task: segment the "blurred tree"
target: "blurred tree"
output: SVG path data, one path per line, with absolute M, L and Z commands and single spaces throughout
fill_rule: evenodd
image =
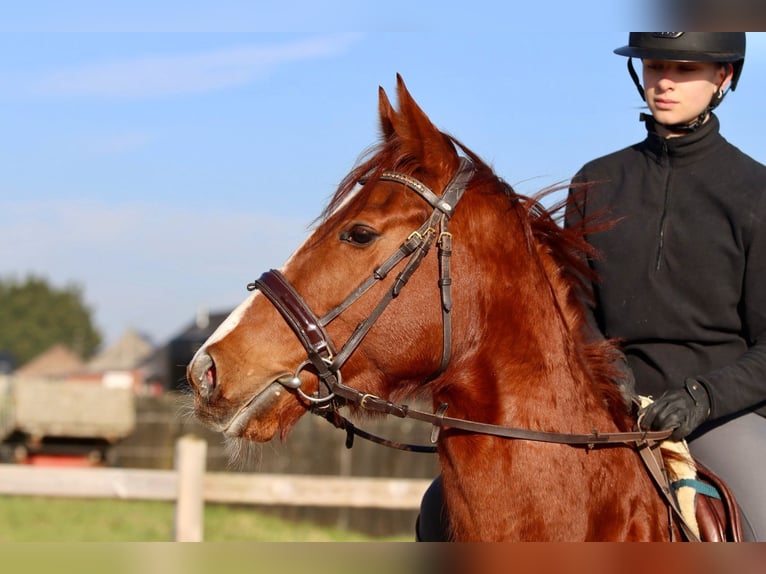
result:
M 57 343 L 64 344 L 75 353 L 85 359 L 93 355 L 101 342 L 101 335 L 93 325 L 90 309 L 84 304 L 81 287 L 70 285 L 62 289 L 52 287 L 45 279 L 29 275 L 24 282 L 12 279 L 0 279 L 0 350 L 9 351 L 15 357 L 17 365 L 20 366 Z

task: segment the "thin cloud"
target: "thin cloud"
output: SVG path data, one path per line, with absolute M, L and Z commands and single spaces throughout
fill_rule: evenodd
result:
M 31 273 L 44 276 L 56 285 L 74 283 L 83 286 L 86 302 L 95 310 L 95 319 L 109 341 L 113 341 L 129 325 L 151 334 L 160 341 L 178 331 L 194 314 L 200 306 L 223 310 L 232 308 L 248 295 L 244 285 L 267 268 L 279 266 L 302 241 L 306 223 L 262 213 L 246 213 L 224 209 L 201 212 L 182 206 L 136 202 L 112 205 L 102 202 L 62 200 L 0 201 L 0 244 L 15 246 L 0 258 L 0 277 L 22 278 Z
M 332 57 L 343 52 L 357 39 L 357 35 L 342 35 L 274 45 L 250 45 L 227 49 L 181 56 L 158 56 L 59 70 L 43 76 L 33 83 L 31 91 L 37 95 L 60 97 L 154 98 L 188 94 L 196 94 L 232 88 L 250 83 L 266 76 L 279 66 L 293 62 Z

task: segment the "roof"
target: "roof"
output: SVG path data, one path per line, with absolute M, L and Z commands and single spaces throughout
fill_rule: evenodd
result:
M 85 365 L 79 356 L 62 344 L 56 344 L 46 351 L 31 360 L 16 371 L 16 374 L 28 376 L 60 377 L 64 377 L 84 370 Z
M 152 352 L 153 346 L 148 339 L 132 329 L 128 329 L 116 343 L 98 354 L 87 363 L 88 370 L 99 372 L 119 370 L 131 370 L 137 368 Z

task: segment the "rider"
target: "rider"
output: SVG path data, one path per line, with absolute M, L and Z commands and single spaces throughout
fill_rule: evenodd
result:
M 639 394 L 654 397 L 654 402 L 642 412 L 641 425 L 656 430 L 675 428 L 672 439 L 687 438 L 693 456 L 728 483 L 742 509 L 744 540 L 766 541 L 766 492 L 762 482 L 766 472 L 766 183 L 766 168 L 723 139 L 714 109 L 737 85 L 745 60 L 745 33 L 669 32 L 630 32 L 628 45 L 614 51 L 628 58 L 629 73 L 652 115 L 640 114 L 648 133 L 644 141 L 586 164 L 574 179 L 575 183 L 589 182 L 584 192 L 575 186 L 576 207 L 568 213 L 568 226 L 601 211 L 618 222 L 611 230 L 588 236 L 602 256 L 591 263 L 601 279 L 595 286 L 595 318 L 604 335 L 620 339 Z M 633 57 L 642 61 L 642 83 L 633 65 Z
M 766 540 L 766 491 L 761 484 L 766 474 L 766 182 L 766 168 L 731 145 L 719 134 L 719 121 L 713 111 L 729 90 L 735 90 L 745 60 L 745 33 L 663 32 L 659 33 L 630 33 L 628 45 L 614 51 L 627 57 L 630 74 L 652 115 L 640 114 L 648 133 L 644 141 L 586 164 L 575 178 L 572 192 L 575 203 L 567 214 L 567 225 L 604 213 L 618 222 L 613 228 L 587 237 L 602 255 L 591 263 L 601 279 L 594 287 L 594 318 L 604 335 L 620 339 L 639 394 L 654 397 L 654 403 L 641 413 L 641 424 L 655 430 L 675 428 L 673 439 L 687 438 L 694 457 L 727 482 L 741 506 L 744 540 Z M 417 533 L 420 540 L 445 540 L 440 479 L 436 479 L 423 499 Z M 633 58 L 641 59 L 643 84 L 633 65 Z

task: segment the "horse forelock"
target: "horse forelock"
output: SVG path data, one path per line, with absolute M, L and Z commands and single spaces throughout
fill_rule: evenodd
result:
M 373 185 L 384 170 L 392 170 L 412 175 L 421 167 L 417 159 L 413 154 L 403 151 L 399 139 L 395 138 L 368 149 L 354 167 L 344 178 L 317 220 L 322 223 L 338 212 L 343 207 L 347 204 L 350 197 L 358 191 L 360 181 L 364 180 Z
M 419 177 L 423 173 L 434 169 L 426 165 L 428 161 L 407 145 L 402 138 L 395 134 L 384 141 L 369 148 L 362 154 L 359 161 L 344 178 L 318 218 L 317 222 L 322 223 L 335 214 L 346 205 L 351 196 L 357 192 L 360 180 L 366 180 L 370 183 L 374 183 L 380 176 L 383 171 L 391 170 L 415 177 Z M 443 132 L 437 132 L 441 137 L 451 145 L 454 152 L 454 159 L 458 157 L 456 148 L 460 148 L 474 163 L 477 168 L 477 174 L 474 178 L 474 182 L 483 175 L 488 179 L 493 180 L 497 179 L 490 167 L 485 164 L 478 156 L 452 136 Z M 449 161 L 445 160 L 442 164 L 449 165 Z M 438 189 L 433 192 L 440 193 Z

